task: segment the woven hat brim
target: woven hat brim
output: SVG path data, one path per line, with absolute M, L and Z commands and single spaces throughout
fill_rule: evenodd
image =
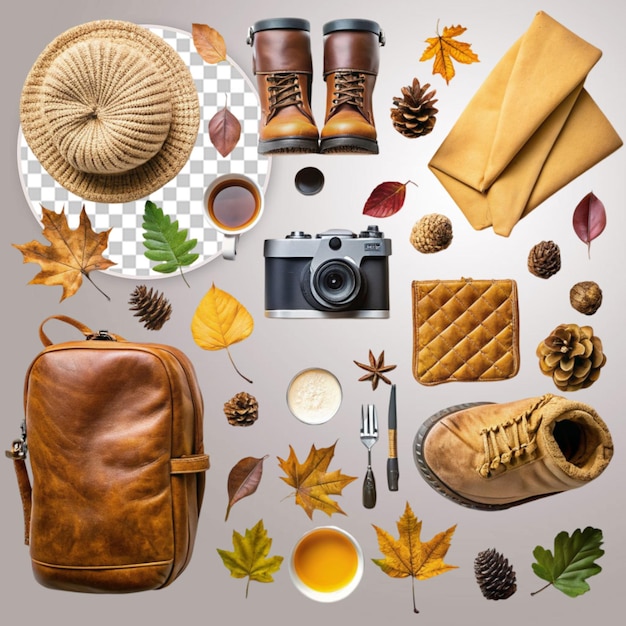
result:
M 148 29 L 129 22 L 114 20 L 98 20 L 71 28 L 49 43 L 34 63 L 23 86 L 20 103 L 20 121 L 25 140 L 44 169 L 63 187 L 85 200 L 107 203 L 124 203 L 146 197 L 166 184 L 176 176 L 188 161 L 196 141 L 200 122 L 200 108 L 197 90 L 190 70 L 173 47 Z M 150 59 L 170 88 L 172 111 L 170 131 L 160 151 L 144 164 L 124 173 L 103 175 L 81 172 L 70 165 L 59 152 L 52 138 L 43 110 L 42 88 L 47 72 L 54 60 L 70 46 L 93 38 L 101 38 L 128 45 Z

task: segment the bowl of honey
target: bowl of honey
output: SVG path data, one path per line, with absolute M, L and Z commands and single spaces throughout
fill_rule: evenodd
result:
M 291 579 L 298 590 L 311 599 L 322 602 L 334 602 L 345 598 L 356 589 L 362 577 L 364 566 L 363 552 L 355 538 L 345 530 L 334 526 L 321 526 L 312 529 L 303 535 L 294 546 L 289 563 L 289 571 Z

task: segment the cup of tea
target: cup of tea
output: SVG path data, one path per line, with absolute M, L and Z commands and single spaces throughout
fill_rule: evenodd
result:
M 364 568 L 364 559 L 362 549 L 354 537 L 346 531 L 336 526 L 321 526 L 312 529 L 303 535 L 293 548 L 289 564 L 290 577 L 298 590 L 311 599 L 322 602 L 334 602 L 345 598 L 356 589 L 362 577 Z
M 207 188 L 204 195 L 205 216 L 213 228 L 224 235 L 222 246 L 222 254 L 225 259 L 231 260 L 235 259 L 239 236 L 253 228 L 261 218 L 264 208 L 263 192 L 257 183 L 249 177 L 242 174 L 233 173 L 218 176 Z

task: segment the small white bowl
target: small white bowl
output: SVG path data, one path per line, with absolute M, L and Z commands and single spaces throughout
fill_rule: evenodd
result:
M 289 563 L 289 574 L 294 585 L 303 594 L 309 598 L 321 602 L 329 603 L 344 599 L 354 591 L 362 578 L 364 567 L 364 559 L 362 549 L 354 537 L 346 531 L 335 526 L 321 526 L 312 529 L 303 535 L 293 548 Z
M 287 406 L 294 417 L 307 424 L 321 424 L 331 419 L 339 410 L 342 400 L 342 388 L 337 378 L 328 370 L 321 368 L 308 368 L 295 375 L 289 384 L 287 392 Z

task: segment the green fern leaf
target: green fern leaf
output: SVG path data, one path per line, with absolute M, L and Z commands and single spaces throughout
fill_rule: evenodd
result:
M 144 255 L 150 260 L 159 263 L 151 268 L 157 272 L 167 274 L 179 270 L 186 283 L 182 268 L 191 265 L 199 258 L 199 254 L 191 252 L 197 244 L 197 239 L 188 239 L 188 229 L 179 229 L 178 220 L 174 221 L 152 202 L 146 201 L 143 224 L 144 231 L 143 235 L 145 248 Z

